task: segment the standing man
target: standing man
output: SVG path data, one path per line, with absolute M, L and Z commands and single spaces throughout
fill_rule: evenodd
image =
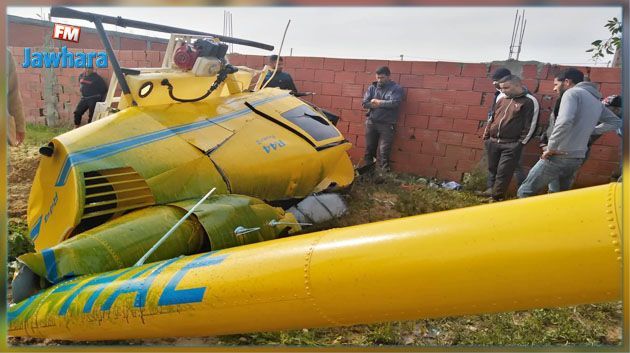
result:
M 271 55 L 268 60 L 268 64 L 272 69 L 276 67 L 277 62 L 277 69 L 274 76 L 273 71 L 269 71 L 266 76 L 264 82 L 270 81 L 269 82 L 266 87 L 277 87 L 284 90 L 289 90 L 294 96 L 297 92 L 297 89 L 295 85 L 291 76 L 287 73 L 283 71 L 283 58 L 276 55 Z
M 95 72 L 93 68 L 89 67 L 86 67 L 84 72 L 79 77 L 81 98 L 74 112 L 74 120 L 75 128 L 80 128 L 82 117 L 86 110 L 89 110 L 88 121 L 89 124 L 92 120 L 96 103 L 104 100 L 108 91 L 108 87 L 102 77 Z
M 535 98 L 523 87 L 521 79 L 513 74 L 499 80 L 500 91 L 506 96 L 500 98 L 495 106 L 492 120 L 484 133 L 485 146 L 488 156 L 488 167 L 490 175 L 496 175 L 492 189 L 491 201 L 497 201 L 503 199 L 514 172 L 518 165 L 524 145 L 530 140 L 535 131 L 538 118 L 539 106 Z
M 366 148 L 364 158 L 364 162 L 365 166 L 374 165 L 378 147 L 380 158 L 380 167 L 387 172 L 391 171 L 390 161 L 391 148 L 395 131 L 395 127 L 398 117 L 400 104 L 403 98 L 403 88 L 390 79 L 391 72 L 387 66 L 383 66 L 376 69 L 376 81 L 370 85 L 364 95 L 362 104 L 364 108 L 368 109 L 366 123 L 365 137 L 366 141 Z
M 22 102 L 16 71 L 15 62 L 9 50 L 6 50 L 8 69 L 8 94 L 7 98 L 8 110 L 8 143 L 12 146 L 19 146 L 23 141 L 25 137 L 25 121 Z
M 594 83 L 584 81 L 584 73 L 574 68 L 569 68 L 559 73 L 554 79 L 554 91 L 560 92 L 561 100 L 556 118 L 546 147 L 539 160 L 530 171 L 526 179 L 517 192 L 519 198 L 532 196 L 557 178 L 559 191 L 564 191 L 570 188 L 578 169 L 582 165 L 587 152 L 589 139 L 593 133 L 600 135 L 606 132 L 619 128 L 621 120 L 617 117 L 600 102 L 601 96 Z

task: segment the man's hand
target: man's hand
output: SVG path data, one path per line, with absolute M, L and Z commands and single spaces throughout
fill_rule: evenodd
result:
M 559 151 L 552 150 L 545 150 L 541 156 L 541 159 L 546 160 L 550 157 L 554 155 L 564 155 L 568 153 Z
M 25 132 L 16 132 L 16 146 L 19 146 L 24 140 L 25 136 Z
M 380 104 L 384 101 L 377 99 L 373 99 L 370 101 L 371 105 L 372 108 L 376 108 L 380 106 Z

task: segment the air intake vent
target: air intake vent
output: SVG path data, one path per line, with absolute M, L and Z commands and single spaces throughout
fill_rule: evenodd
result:
M 155 204 L 155 200 L 145 180 L 131 167 L 124 167 L 104 170 L 84 172 L 85 194 L 84 209 L 80 224 L 75 230 L 75 234 L 87 230 L 103 223 L 112 218 L 117 217 L 129 211 Z

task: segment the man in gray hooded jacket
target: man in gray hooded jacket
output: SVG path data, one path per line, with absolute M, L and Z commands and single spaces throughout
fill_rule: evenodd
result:
M 582 164 L 587 151 L 589 138 L 594 133 L 599 134 L 619 128 L 620 120 L 600 102 L 602 96 L 593 83 L 589 82 L 583 82 L 584 76 L 582 72 L 574 68 L 569 68 L 559 73 L 554 80 L 554 90 L 558 90 L 562 95 L 562 99 L 556 119 L 545 150 L 540 159 L 530 171 L 526 179 L 518 190 L 518 197 L 521 198 L 535 195 L 540 190 L 554 180 L 558 179 L 560 192 L 569 189 L 574 179 L 574 175 Z

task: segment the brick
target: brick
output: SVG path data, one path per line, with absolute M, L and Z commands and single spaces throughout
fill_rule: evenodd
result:
M 353 123 L 361 123 L 364 121 L 365 117 L 362 111 L 354 110 L 342 109 L 341 114 L 341 120 Z
M 146 59 L 146 55 L 145 51 L 132 50 L 132 59 L 135 60 L 144 60 Z
M 466 105 L 450 105 L 448 104 L 444 106 L 442 114 L 443 117 L 465 119 L 467 115 L 468 111 L 468 106 Z
M 416 75 L 402 74 L 400 78 L 400 85 L 406 88 L 410 87 L 413 88 L 423 88 L 422 84 L 423 84 L 422 76 Z
M 415 88 L 409 88 L 405 91 L 407 91 L 406 100 L 408 101 L 423 102 L 427 102 L 429 101 L 431 96 L 431 92 L 429 89 Z
M 333 96 L 331 99 L 331 107 L 335 109 L 351 109 L 352 107 L 352 99 L 351 97 L 347 97 Z
M 474 158 L 469 159 L 471 160 L 460 159 L 457 161 L 456 170 L 462 172 L 469 172 L 476 168 L 478 162 L 474 160 Z M 471 150 L 469 151 L 473 152 L 475 151 Z
M 476 148 L 483 148 L 483 142 L 481 136 L 479 136 L 475 134 L 464 134 L 461 146 Z
M 469 106 L 468 112 L 466 118 L 469 119 L 479 121 L 486 121 L 487 119 L 487 115 L 488 109 L 482 106 Z
M 237 66 L 242 66 L 246 64 L 246 57 L 247 56 L 235 53 L 233 54 L 228 54 L 228 59 L 231 64 Z M 161 63 L 160 57 L 160 53 L 162 52 L 156 52 L 158 55 L 158 59 Z M 116 57 L 119 57 L 118 53 Z
M 463 65 L 461 73 L 461 76 L 468 77 L 487 77 L 488 75 L 488 68 L 485 64 L 471 63 L 467 63 Z
M 469 105 L 473 106 L 477 106 L 481 104 L 482 97 L 482 93 L 481 92 L 469 91 L 460 91 L 462 92 L 457 92 L 455 96 L 455 104 Z
M 463 177 L 463 173 L 459 171 L 455 170 L 442 170 L 438 169 L 437 174 L 437 178 L 439 179 L 451 181 L 461 182 L 461 181 Z
M 401 106 L 402 111 L 408 114 L 414 114 L 418 113 L 418 109 L 419 103 L 415 101 L 412 101 L 408 99 L 404 99 Z
M 533 64 L 526 64 L 522 66 L 522 69 L 521 78 L 526 79 L 532 79 L 537 78 L 538 72 L 537 65 Z
M 444 105 L 440 103 L 430 103 L 420 102 L 422 103 L 418 103 L 418 113 L 422 115 L 428 115 L 432 117 L 437 117 L 442 116 L 442 113 Z
M 451 157 L 445 157 L 435 156 L 433 159 L 432 165 L 437 168 L 438 174 L 439 176 L 440 174 L 438 173 L 445 171 L 455 171 L 458 160 L 457 158 Z
M 298 85 L 296 81 L 296 87 L 298 87 L 298 90 L 302 92 L 312 92 L 318 95 L 319 94 L 326 94 L 322 92 L 322 83 L 318 82 L 309 81 L 305 81 Z
M 362 85 L 352 84 L 346 83 L 342 85 L 342 96 L 351 97 L 363 97 L 364 89 Z
M 341 95 L 342 93 L 342 86 L 338 84 L 332 83 L 322 83 L 321 86 L 321 94 L 336 96 Z
M 538 93 L 544 94 L 555 95 L 555 93 L 553 90 L 554 85 L 554 81 L 552 80 L 540 80 L 539 82 Z
M 474 79 L 470 77 L 449 76 L 448 80 L 447 87 L 450 90 L 456 90 L 467 91 L 472 90 L 474 82 Z
M 432 142 L 422 141 L 422 145 L 421 150 L 422 154 L 430 155 L 435 156 L 444 156 L 445 154 L 446 149 L 446 145 L 441 143 L 436 142 Z
M 344 69 L 344 59 L 329 58 L 325 58 L 324 61 L 323 68 L 328 70 L 339 71 L 343 71 Z
M 615 147 L 600 145 L 593 145 L 591 148 L 590 157 L 588 157 L 592 159 L 612 162 L 617 162 L 619 159 L 619 149 Z
M 379 67 L 384 66 L 388 66 L 389 62 L 385 60 L 367 60 L 366 63 L 366 71 L 370 73 L 374 76 L 375 74 L 375 70 Z
M 579 173 L 576 179 L 575 184 L 573 188 L 577 187 L 581 187 L 599 185 L 605 184 L 609 182 L 611 176 L 607 176 L 597 175 L 593 174 Z
M 323 69 L 324 62 L 324 58 L 316 57 L 305 57 L 304 60 L 303 68 L 310 69 Z
M 495 89 L 492 83 L 492 80 L 488 78 L 475 78 L 474 81 L 473 89 L 474 91 L 483 92 L 494 92 Z
M 405 74 L 410 74 L 411 72 L 412 62 L 406 61 L 389 61 L 388 65 L 390 70 L 392 73 Z
M 117 56 L 117 58 L 119 61 L 126 60 L 133 60 L 133 56 L 132 51 L 128 50 L 121 50 Z
M 432 75 L 436 73 L 436 69 L 437 63 L 435 62 L 412 62 L 412 66 L 411 71 L 412 74 L 422 75 L 429 74 L 427 75 Z
M 288 56 L 290 57 L 285 57 L 283 58 L 284 64 L 284 68 L 286 69 L 305 68 L 304 61 L 305 63 L 305 58 L 303 57 L 298 57 Z
M 438 135 L 438 131 L 434 130 L 420 129 L 414 129 L 414 136 L 419 140 L 425 142 L 437 142 Z
M 247 55 L 246 60 L 246 66 L 252 68 L 257 69 L 261 69 L 265 64 L 265 58 L 261 56 L 249 55 Z M 288 68 L 290 67 L 286 66 L 286 61 L 285 63 L 285 67 Z
M 405 121 L 405 126 L 423 129 L 426 129 L 428 126 L 429 117 L 425 115 L 420 115 L 410 114 L 406 116 Z
M 417 165 L 415 169 L 417 174 L 424 177 L 428 178 L 432 178 L 436 177 L 437 173 L 437 169 L 431 165 L 430 164 L 426 165 L 420 164 L 422 165 Z
M 375 76 L 373 73 L 365 72 L 356 72 L 354 83 L 359 84 L 370 84 L 375 81 Z
M 522 81 L 524 86 L 532 93 L 534 93 L 538 92 L 539 86 L 539 80 L 535 79 L 523 79 Z
M 360 123 L 355 123 L 351 122 L 349 123 L 348 132 L 350 134 L 354 134 L 358 135 L 363 136 L 365 129 L 365 128 L 364 124 Z
M 344 71 L 350 71 L 365 72 L 366 70 L 366 60 L 356 59 L 344 59 Z
M 315 77 L 315 70 L 311 69 L 301 69 L 297 68 L 299 69 L 295 69 L 295 74 L 293 75 L 294 79 L 299 80 L 309 81 L 313 81 Z
M 352 84 L 355 83 L 355 73 L 353 72 L 345 72 L 341 71 L 343 72 L 335 72 L 335 78 L 334 82 L 337 83 L 343 84 L 344 83 L 348 83 Z
M 616 147 L 620 146 L 621 142 L 621 138 L 617 135 L 615 131 L 611 131 L 604 134 L 593 144 L 596 145 L 600 145 Z
M 451 75 L 460 76 L 462 69 L 462 65 L 461 63 L 449 62 L 437 62 L 436 70 L 436 74 L 439 75 Z
M 449 144 L 446 148 L 445 156 L 448 157 L 455 158 L 459 160 L 474 161 L 475 155 L 475 150 L 467 147 L 463 147 L 458 145 L 453 145 Z
M 352 97 L 352 109 L 357 110 L 363 110 L 362 102 L 363 98 L 361 97 Z M 404 101 L 403 104 L 405 103 Z
M 605 97 L 615 94 L 616 95 L 621 95 L 622 90 L 622 86 L 621 84 L 613 83 L 602 83 L 600 87 L 600 90 L 604 98 Z
M 590 77 L 591 81 L 596 82 L 621 83 L 621 68 L 601 68 L 595 67 L 591 69 L 589 77 Z
M 483 131 L 479 126 L 479 122 L 474 120 L 464 119 L 454 119 L 452 130 L 453 131 L 473 134 L 478 133 L 482 133 Z
M 458 92 L 454 91 L 436 90 L 431 90 L 431 96 L 430 101 L 434 103 L 452 104 L 455 102 L 455 98 Z
M 161 63 L 159 59 L 159 52 L 155 51 L 147 51 L 146 54 L 146 59 L 150 61 L 151 62 L 159 63 L 161 66 Z
M 440 75 L 425 75 L 423 78 L 423 88 L 440 89 L 445 89 L 447 88 L 448 80 L 448 76 Z
M 334 76 L 335 72 L 331 70 L 315 70 L 315 80 L 321 82 L 325 82 L 329 83 L 334 82 Z
M 439 131 L 438 134 L 438 140 L 436 141 L 446 144 L 456 145 L 460 145 L 463 137 L 463 133 L 458 132 L 446 131 Z
M 449 131 L 452 129 L 453 123 L 453 119 L 451 118 L 437 117 L 432 117 L 429 122 L 429 129 L 434 130 L 444 130 Z
M 332 108 L 332 96 L 322 95 L 316 95 L 313 97 L 313 101 L 317 106 L 328 109 Z
M 411 153 L 419 153 L 420 151 L 421 146 L 421 142 L 417 140 L 409 139 L 405 139 L 401 140 L 395 140 L 394 143 L 393 148 L 397 151 Z

